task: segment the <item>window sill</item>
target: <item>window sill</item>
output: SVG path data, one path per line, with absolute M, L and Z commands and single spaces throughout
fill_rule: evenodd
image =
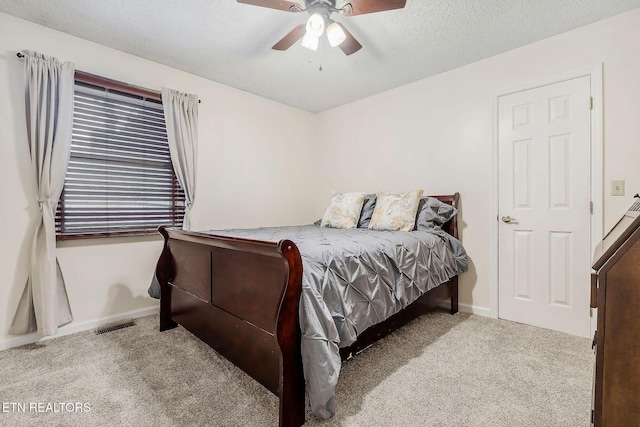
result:
M 129 237 L 152 236 L 161 236 L 158 230 L 148 230 L 144 231 L 118 232 L 97 233 L 77 234 L 56 234 L 56 241 L 61 241 L 84 240 L 93 239 L 116 238 Z

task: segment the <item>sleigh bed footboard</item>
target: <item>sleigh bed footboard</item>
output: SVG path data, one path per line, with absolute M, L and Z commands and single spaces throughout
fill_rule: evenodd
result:
M 180 325 L 191 332 L 279 397 L 280 398 L 280 426 L 301 426 L 304 422 L 304 383 L 301 358 L 298 307 L 301 293 L 302 263 L 298 249 L 292 241 L 284 240 L 278 243 L 211 235 L 161 227 L 160 231 L 166 240 L 155 272 L 161 286 L 160 329 L 165 330 Z

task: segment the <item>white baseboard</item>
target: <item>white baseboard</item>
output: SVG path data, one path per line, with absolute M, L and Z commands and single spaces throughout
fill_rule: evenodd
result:
M 108 323 L 115 322 L 126 319 L 137 318 L 159 313 L 159 305 L 145 308 L 138 309 L 127 312 L 91 320 L 78 323 L 74 323 L 61 327 L 56 335 L 45 337 L 41 337 L 35 332 L 2 340 L 0 340 L 0 351 L 19 346 L 59 337 L 75 333 L 93 329 Z
M 459 311 L 478 315 L 486 317 L 492 317 L 491 313 L 489 308 L 472 305 L 467 304 L 459 302 L 458 307 Z M 441 304 L 441 306 L 450 309 L 451 305 L 450 301 L 448 300 Z
M 159 313 L 159 306 L 144 308 L 78 323 L 74 323 L 61 327 L 56 335 L 47 337 L 41 337 L 36 332 L 11 338 L 0 341 L 0 351 L 19 346 L 59 337 L 96 328 L 105 324 L 131 318 L 137 318 Z M 486 317 L 491 317 L 490 310 L 485 307 L 459 303 L 459 311 L 478 315 Z M 450 301 L 446 301 L 440 305 L 450 310 Z

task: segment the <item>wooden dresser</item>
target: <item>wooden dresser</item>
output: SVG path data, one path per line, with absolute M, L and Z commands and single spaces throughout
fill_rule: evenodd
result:
M 597 329 L 594 337 L 596 360 L 595 365 L 592 422 L 595 427 L 606 426 L 640 426 L 640 201 L 637 201 L 623 216 L 597 247 L 595 252 L 591 285 L 591 306 L 597 309 Z

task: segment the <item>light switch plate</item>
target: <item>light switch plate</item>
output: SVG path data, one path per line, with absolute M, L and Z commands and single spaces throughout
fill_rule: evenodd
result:
M 624 196 L 625 181 L 623 180 L 615 180 L 611 182 L 611 195 L 614 196 Z

